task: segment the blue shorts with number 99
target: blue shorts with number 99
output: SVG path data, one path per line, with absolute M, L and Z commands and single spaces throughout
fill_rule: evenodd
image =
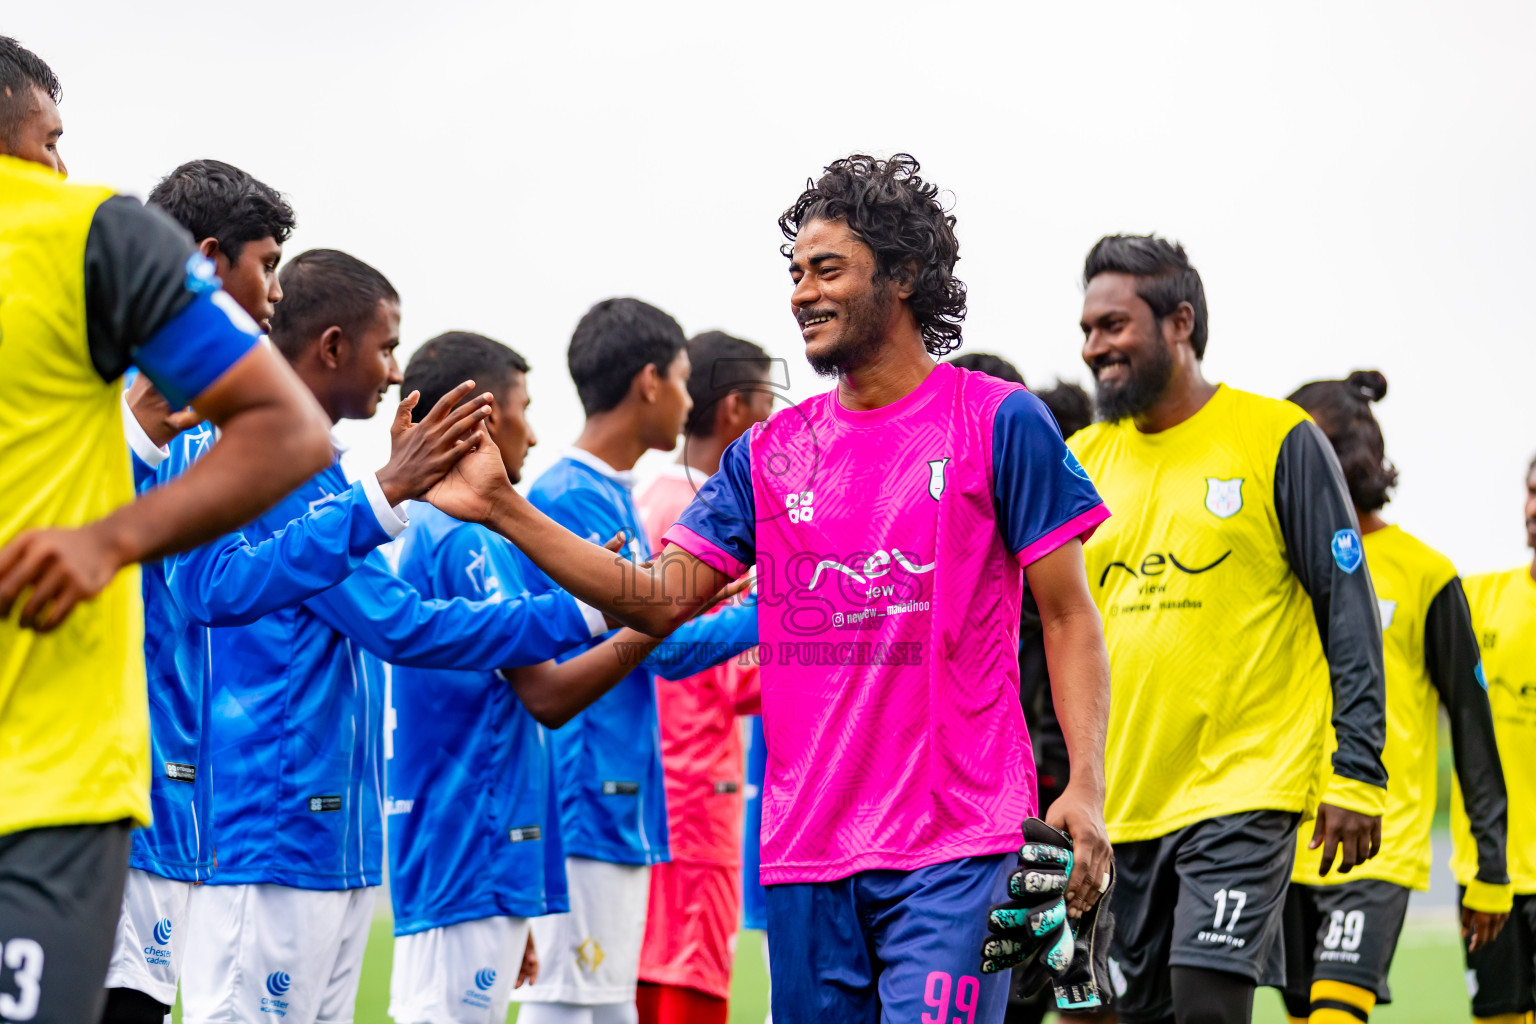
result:
M 774 1024 L 831 1021 L 864 1024 L 999 1024 L 1006 1009 L 1009 972 L 983 976 L 978 969 L 989 907 L 1006 899 L 1006 877 L 1018 858 L 1010 853 L 957 860 L 912 871 L 872 870 L 831 882 L 769 885 L 766 890 Z

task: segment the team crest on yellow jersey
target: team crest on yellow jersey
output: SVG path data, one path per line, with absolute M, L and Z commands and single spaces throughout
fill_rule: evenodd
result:
M 1212 514 L 1222 519 L 1228 519 L 1242 509 L 1243 502 L 1241 490 L 1244 480 L 1240 478 L 1225 480 L 1217 478 L 1206 478 L 1207 490 L 1205 506 Z

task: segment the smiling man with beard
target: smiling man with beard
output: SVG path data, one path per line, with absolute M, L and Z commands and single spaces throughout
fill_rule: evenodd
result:
M 1182 248 L 1158 237 L 1108 236 L 1090 250 L 1084 271 L 1083 358 L 1095 375 L 1100 422 L 1074 435 L 1068 443 L 1118 513 L 1086 552 L 1089 584 L 1104 618 L 1112 672 L 1105 815 L 1118 869 L 1113 952 L 1127 983 L 1116 1007 L 1122 1022 L 1248 1022 L 1255 984 L 1279 981 L 1281 916 L 1299 818 L 1317 815 L 1310 845 L 1326 875 L 1337 856 L 1343 873 L 1378 853 L 1386 777 L 1381 758 L 1385 730 L 1382 631 L 1353 506 L 1333 448 L 1301 408 L 1207 382 L 1202 373 L 1208 320 L 1203 285 Z M 1317 777 L 1326 738 L 1330 683 L 1337 744 L 1330 778 Z
M 934 361 L 958 346 L 965 305 L 953 219 L 910 155 L 883 160 L 861 154 L 832 162 L 780 218 L 792 285 L 790 300 L 812 368 L 836 377 L 837 387 L 776 414 L 727 446 L 717 470 L 662 540 L 668 545 L 653 568 L 628 566 L 538 514 L 478 452 L 430 495 L 458 518 L 487 522 L 571 592 L 653 635 L 664 635 L 728 580 L 758 566 L 762 706 L 767 749 L 762 840 L 775 1022 L 917 1020 L 921 1015 L 986 1024 L 1002 1021 L 1009 966 L 1045 946 L 1061 951 L 1068 916 L 1088 913 L 1110 882 L 1111 860 L 1102 822 L 1102 754 L 1108 675 L 1100 621 L 1084 574 L 1082 542 L 1109 514 L 1041 403 L 1021 386 Z M 1020 707 L 1017 652 L 1021 593 L 1025 578 L 1040 604 L 1055 696 L 1072 761 L 1072 784 L 1044 814 L 1076 841 L 1074 869 L 1053 868 L 1037 915 L 998 901 L 1021 894 L 1025 871 L 1013 872 L 1022 820 L 1036 812 L 1033 761 Z M 1058 845 L 1052 864 L 1073 864 Z

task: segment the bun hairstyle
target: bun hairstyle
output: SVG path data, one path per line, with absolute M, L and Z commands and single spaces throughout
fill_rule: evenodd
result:
M 1306 410 L 1331 442 L 1342 467 L 1355 508 L 1361 513 L 1378 512 L 1390 499 L 1389 493 L 1398 481 L 1398 473 L 1385 457 L 1383 435 L 1369 406 L 1387 395 L 1387 379 L 1377 370 L 1356 370 L 1343 380 L 1317 381 L 1301 386 L 1288 399 Z

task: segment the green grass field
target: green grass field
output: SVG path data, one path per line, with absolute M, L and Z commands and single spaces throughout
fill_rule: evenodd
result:
M 1381 1024 L 1460 1024 L 1471 1020 L 1464 986 L 1461 957 L 1454 925 L 1449 922 L 1410 920 L 1400 942 L 1391 979 L 1395 997 L 1394 1003 L 1373 1013 L 1372 1020 Z M 733 986 L 731 1024 L 762 1024 L 767 1008 L 768 985 L 761 954 L 761 932 L 742 932 Z M 357 1006 L 356 1024 L 387 1024 L 388 982 L 392 946 L 389 921 L 383 917 L 375 923 L 365 961 Z M 1256 997 L 1255 1024 L 1284 1024 L 1285 1018 L 1277 993 L 1262 989 Z M 517 1017 L 515 1005 L 509 1020 Z

